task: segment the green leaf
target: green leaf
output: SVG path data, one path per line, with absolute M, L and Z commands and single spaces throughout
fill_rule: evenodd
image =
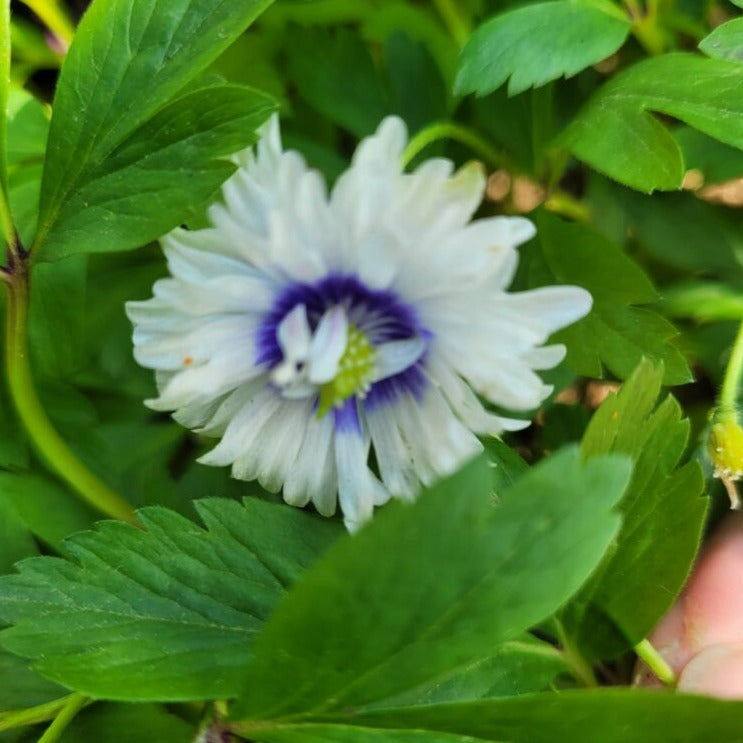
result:
M 661 307 L 667 316 L 675 318 L 692 319 L 702 322 L 732 320 L 743 320 L 743 293 L 739 287 L 717 282 L 710 282 L 696 281 L 665 288 Z
M 62 69 L 56 92 L 41 194 L 41 212 L 35 250 L 46 252 L 45 259 L 60 257 L 53 244 L 44 245 L 70 198 L 87 185 L 109 156 L 171 100 L 186 84 L 202 71 L 241 34 L 254 18 L 270 4 L 271 0 L 170 0 L 166 4 L 155 0 L 96 0 L 82 19 Z M 185 161 L 180 164 L 188 172 L 192 163 Z
M 568 673 L 569 669 L 562 654 L 554 646 L 527 635 L 519 639 L 500 643 L 494 651 L 460 669 L 455 669 L 449 677 L 440 679 L 384 701 L 383 707 L 399 707 L 457 701 L 471 701 L 476 699 L 509 696 L 545 690 L 558 675 Z
M 578 158 L 614 179 L 640 191 L 650 192 L 656 189 L 670 190 L 680 188 L 684 172 L 684 163 L 678 144 L 669 131 L 653 114 L 658 113 L 676 118 L 712 137 L 737 148 L 743 148 L 743 69 L 739 64 L 724 60 L 704 58 L 693 54 L 673 53 L 647 59 L 618 74 L 599 89 L 559 138 Z
M 382 118 L 390 112 L 390 106 L 381 75 L 368 48 L 357 32 L 345 29 L 336 29 L 332 32 L 324 29 L 294 29 L 289 35 L 286 45 L 289 56 L 289 72 L 301 96 L 325 117 L 345 128 L 357 137 L 367 136 L 374 131 Z
M 703 174 L 705 184 L 718 183 L 738 178 L 743 174 L 743 151 L 737 148 L 726 145 L 701 133 L 690 127 L 680 126 L 673 131 L 674 136 L 681 146 L 685 163 L 688 169 L 697 169 Z
M 34 161 L 39 164 L 43 161 L 49 126 L 49 118 L 43 104 L 26 91 L 12 86 L 9 91 L 8 102 L 8 128 L 7 159 L 9 168 L 20 166 L 30 161 Z
M 102 522 L 96 531 L 78 533 L 62 544 L 63 559 L 46 557 L 29 559 L 19 564 L 19 574 L 0 578 L 0 620 L 16 625 L 0 634 L 2 646 L 19 655 L 36 659 L 32 668 L 68 687 L 98 698 L 139 701 L 225 698 L 237 693 L 243 668 L 251 657 L 253 638 L 289 585 L 335 539 L 341 527 L 336 523 L 314 517 L 286 506 L 273 506 L 251 498 L 243 504 L 214 498 L 195 505 L 207 529 L 159 506 L 139 511 L 139 520 L 146 532 L 118 522 Z
M 743 62 L 743 18 L 735 18 L 717 27 L 699 43 L 698 48 L 710 57 L 735 61 L 739 63 Z
M 59 738 L 59 743 L 91 743 L 95 741 L 102 743 L 131 743 L 135 741 L 148 741 L 166 743 L 191 743 L 194 739 L 194 727 L 175 715 L 156 705 L 126 705 L 102 704 L 82 711 L 72 722 Z
M 329 740 L 344 743 L 354 741 L 458 741 L 456 737 L 448 739 L 440 736 L 468 736 L 483 741 L 518 743 L 697 743 L 711 739 L 733 743 L 743 743 L 740 721 L 743 710 L 743 703 L 655 691 L 622 689 L 597 689 L 532 695 L 504 699 L 374 712 L 353 717 L 344 716 L 338 727 L 331 724 L 277 725 L 276 731 L 262 730 L 252 734 L 262 743 L 299 743 Z M 357 725 L 358 737 L 351 737 L 351 725 Z M 397 737 L 397 730 L 405 730 L 406 737 Z M 383 730 L 388 737 L 373 737 Z
M 591 377 L 602 377 L 604 367 L 620 378 L 627 378 L 644 357 L 665 364 L 665 384 L 681 384 L 691 380 L 691 373 L 681 353 L 670 342 L 678 333 L 670 323 L 657 313 L 634 305 L 653 301 L 657 297 L 648 277 L 636 263 L 605 238 L 585 225 L 565 222 L 545 212 L 540 212 L 538 219 L 538 239 L 542 258 L 552 276 L 550 283 L 577 284 L 589 290 L 593 297 L 593 308 L 588 316 L 556 336 L 568 347 L 567 363 L 576 372 Z
M 10 86 L 11 52 L 10 0 L 0 0 L 0 187 L 6 195 L 7 193 L 8 137 L 8 110 Z
M 717 271 L 728 277 L 743 277 L 743 263 L 741 259 L 743 248 L 743 215 L 738 211 L 707 203 L 688 193 L 655 194 L 651 197 L 617 186 L 612 193 L 612 197 L 624 210 L 629 219 L 629 225 L 637 242 L 657 260 L 668 266 L 699 272 Z
M 34 706 L 63 697 L 67 693 L 64 689 L 28 669 L 27 661 L 0 650 L 0 682 L 0 715 L 0 731 L 3 731 L 3 717 L 2 713 Z
M 39 474 L 28 472 L 14 473 L 0 472 L 0 502 L 11 504 L 28 529 L 41 541 L 57 549 L 65 537 L 74 532 L 89 528 L 96 516 L 96 512 L 82 502 L 62 486 Z
M 500 643 L 517 637 L 526 629 L 556 610 L 589 575 L 617 530 L 617 518 L 611 511 L 629 478 L 628 460 L 611 457 L 582 464 L 577 448 L 563 450 L 518 480 L 496 508 L 491 493 L 490 467 L 482 457 L 453 477 L 436 485 L 411 505 L 395 504 L 378 514 L 373 522 L 353 537 L 339 541 L 286 597 L 261 633 L 235 715 L 264 719 L 279 715 L 334 711 L 373 704 L 451 675 L 451 671 L 488 655 Z
M 22 469 L 28 466 L 29 452 L 25 437 L 21 430 L 16 414 L 5 388 L 4 383 L 0 383 L 0 478 L 2 478 L 2 469 Z M 0 323 L 4 320 L 2 309 L 3 302 L 0 298 Z M 0 484 L 0 497 L 2 497 L 2 489 Z
M 261 736 L 254 739 L 268 743 L 477 743 L 478 739 L 467 736 L 425 730 L 397 729 L 376 729 L 340 723 L 338 724 L 318 724 L 295 726 L 287 725 L 261 734 L 254 733 Z
M 216 159 L 240 150 L 255 141 L 254 131 L 269 115 L 274 107 L 272 100 L 257 91 L 239 86 L 218 86 L 190 92 L 168 105 L 122 143 L 95 168 L 86 173 L 86 178 L 68 198 L 58 212 L 57 219 L 47 235 L 43 259 L 54 260 L 78 253 L 119 251 L 138 247 L 162 235 L 184 220 L 190 211 L 208 201 L 235 169 L 234 164 Z
M 435 9 L 431 6 L 410 4 L 404 0 L 386 0 L 386 2 L 373 8 L 362 21 L 362 34 L 371 43 L 386 44 L 392 35 L 401 32 L 414 42 L 423 43 L 434 59 L 445 81 L 447 90 L 451 88 L 457 68 L 459 50 L 457 45 L 442 25 Z M 404 78 L 406 71 L 397 66 L 392 73 L 393 84 L 395 74 L 400 73 Z
M 455 86 L 458 94 L 474 93 L 484 95 L 498 88 L 508 79 L 508 95 L 515 95 L 531 87 L 539 87 L 562 76 L 569 77 L 613 54 L 624 42 L 631 28 L 630 20 L 610 3 L 597 0 L 560 0 L 533 4 L 498 15 L 477 29 L 464 47 Z
M 14 87 L 10 89 L 8 104 L 8 149 L 7 153 L 8 169 L 8 196 L 15 225 L 23 243 L 28 245 L 32 239 L 38 216 L 38 204 L 44 155 L 49 126 L 49 118 L 43 105 L 26 91 Z
M 507 490 L 522 476 L 529 470 L 529 466 L 514 449 L 507 445 L 501 439 L 490 437 L 484 442 L 489 461 L 493 470 L 493 484 L 495 493 L 500 494 Z
M 24 558 L 38 554 L 38 549 L 32 535 L 24 522 L 20 517 L 11 503 L 0 495 L 0 573 L 10 572 L 14 564 Z
M 424 45 L 413 41 L 401 31 L 390 34 L 385 46 L 392 110 L 405 121 L 410 132 L 414 133 L 426 125 L 447 118 L 448 114 L 448 104 L 444 83 L 433 59 Z M 410 91 L 418 88 L 418 94 L 411 96 Z
M 70 260 L 55 264 L 39 264 L 32 267 L 33 289 L 30 300 L 28 331 L 34 369 L 37 374 L 57 381 L 68 378 L 85 363 L 85 338 L 84 333 L 86 320 L 84 316 L 87 275 L 87 260 L 85 255 L 78 255 Z
M 677 469 L 689 439 L 689 421 L 681 418 L 681 408 L 673 397 L 668 396 L 656 407 L 663 376 L 663 369 L 643 361 L 617 395 L 608 397 L 593 417 L 582 442 L 582 451 L 588 458 L 617 452 L 630 456 L 635 464 L 630 484 L 620 504 L 623 520 L 620 532 L 596 573 L 581 590 L 561 616 L 567 631 L 584 656 L 605 659 L 625 651 L 642 640 L 670 607 L 686 580 L 698 548 L 706 512 L 706 501 L 702 497 L 703 477 L 699 466 L 694 460 Z

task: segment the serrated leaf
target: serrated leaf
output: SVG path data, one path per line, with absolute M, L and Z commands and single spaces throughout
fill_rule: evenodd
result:
M 673 397 L 668 396 L 656 407 L 663 376 L 662 369 L 644 361 L 616 395 L 609 396 L 595 414 L 583 438 L 582 451 L 588 457 L 617 453 L 631 456 L 635 464 L 630 484 L 620 505 L 624 520 L 619 534 L 597 571 L 561 615 L 568 633 L 585 656 L 604 659 L 625 651 L 642 640 L 670 607 L 685 582 L 697 551 L 706 513 L 706 501 L 702 498 L 703 478 L 699 465 L 694 460 L 677 469 L 689 438 L 689 421 L 681 418 L 681 408 Z
M 244 148 L 255 141 L 254 131 L 269 115 L 274 108 L 273 101 L 257 91 L 239 86 L 217 86 L 190 92 L 165 107 L 89 171 L 60 208 L 55 222 L 47 234 L 42 259 L 54 260 L 79 253 L 119 251 L 138 247 L 160 236 L 184 220 L 188 213 L 208 200 L 234 171 L 234 164 L 219 159 Z
M 56 91 L 42 186 L 39 229 L 34 246 L 36 251 L 47 253 L 46 258 L 55 258 L 55 246 L 45 244 L 68 200 L 86 184 L 110 154 L 150 119 L 239 36 L 256 16 L 270 4 L 272 0 L 170 0 L 166 4 L 155 0 L 95 0 L 81 21 L 61 72 Z M 189 170 L 191 163 L 181 162 L 182 168 Z
M 286 597 L 262 632 L 234 715 L 262 719 L 288 714 L 321 713 L 371 705 L 450 675 L 451 670 L 479 659 L 557 609 L 588 575 L 617 530 L 617 519 L 611 510 L 628 480 L 628 461 L 612 457 L 583 464 L 576 448 L 563 450 L 519 479 L 496 506 L 492 498 L 490 468 L 482 458 L 433 488 L 411 505 L 394 504 L 377 515 L 372 523 L 352 538 L 339 541 Z
M 682 354 L 670 342 L 678 333 L 670 323 L 655 312 L 635 305 L 652 301 L 657 297 L 649 279 L 640 266 L 592 228 L 576 223 L 568 223 L 542 211 L 538 218 L 538 238 L 542 257 L 554 278 L 554 283 L 577 284 L 589 290 L 593 297 L 593 309 L 587 317 L 556 335 L 568 348 L 567 362 L 572 369 L 587 376 L 600 377 L 605 367 L 620 378 L 627 378 L 644 357 L 664 363 L 666 384 L 680 384 L 691 380 L 691 373 Z
M 196 506 L 207 530 L 166 509 L 155 507 L 139 511 L 139 520 L 146 532 L 118 522 L 102 522 L 95 531 L 78 533 L 64 542 L 61 549 L 66 559 L 45 557 L 29 559 L 19 564 L 19 574 L 0 578 L 0 620 L 16 625 L 0 633 L 0 644 L 11 652 L 34 659 L 33 667 L 47 677 L 87 695 L 101 698 L 138 701 L 225 698 L 237 693 L 243 666 L 251 659 L 253 638 L 290 584 L 335 538 L 341 528 L 336 522 L 319 519 L 286 506 L 273 506 L 251 498 L 242 505 L 232 501 L 213 499 L 198 502 Z
M 455 88 L 459 94 L 473 93 L 484 95 L 498 88 L 508 79 L 508 95 L 515 95 L 531 87 L 538 87 L 562 76 L 569 77 L 613 54 L 624 43 L 631 28 L 630 20 L 610 3 L 597 0 L 558 0 L 533 4 L 500 14 L 477 29 L 470 38 L 462 53 Z
M 739 63 L 743 62 L 743 18 L 735 18 L 717 27 L 699 43 L 698 48 L 708 56 L 721 59 L 728 59 Z
M 678 144 L 669 131 L 654 115 L 658 113 L 676 118 L 714 138 L 738 148 L 743 148 L 743 66 L 726 60 L 711 59 L 692 54 L 672 53 L 647 59 L 618 74 L 599 89 L 559 138 L 578 158 L 614 179 L 640 191 L 669 190 L 680 188 L 684 172 L 684 163 Z

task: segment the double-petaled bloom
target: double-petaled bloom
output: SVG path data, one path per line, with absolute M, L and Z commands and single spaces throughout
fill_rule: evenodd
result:
M 489 409 L 489 404 L 517 412 L 535 409 L 551 391 L 535 372 L 555 366 L 565 354 L 563 345 L 543 345 L 550 334 L 589 312 L 591 296 L 579 287 L 557 286 L 516 293 L 507 292 L 518 262 L 516 247 L 534 236 L 533 224 L 524 218 L 490 217 L 470 221 L 482 198 L 486 180 L 481 167 L 472 163 L 455 172 L 449 159 L 430 159 L 408 174 L 400 165 L 407 134 L 400 119 L 388 118 L 359 146 L 352 163 L 328 195 L 321 177 L 296 153 L 282 150 L 276 118 L 265 129 L 256 150 L 237 155 L 238 169 L 223 187 L 223 202 L 209 207 L 210 228 L 191 231 L 177 229 L 162 239 L 171 277 L 156 282 L 153 299 L 129 303 L 137 362 L 155 370 L 159 397 L 148 402 L 153 409 L 170 411 L 185 426 L 221 440 L 200 461 L 213 465 L 231 465 L 234 478 L 257 481 L 296 507 L 312 503 L 322 515 L 334 514 L 338 501 L 347 526 L 355 528 L 391 497 L 410 499 L 424 486 L 454 471 L 483 447 L 477 436 L 524 428 L 529 421 L 504 417 Z

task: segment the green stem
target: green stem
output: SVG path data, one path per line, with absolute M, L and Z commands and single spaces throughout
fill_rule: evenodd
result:
M 420 130 L 409 142 L 402 155 L 403 167 L 407 166 L 418 154 L 431 144 L 439 140 L 446 139 L 457 141 L 473 150 L 478 155 L 489 165 L 493 167 L 500 167 L 502 160 L 500 153 L 478 134 L 470 129 L 452 122 L 436 122 Z
M 33 725 L 51 720 L 55 718 L 63 707 L 69 702 L 70 698 L 77 695 L 72 694 L 32 707 L 23 709 L 0 712 L 0 732 L 4 732 L 12 729 Z
M 587 687 L 597 687 L 598 683 L 593 668 L 572 644 L 569 639 L 562 624 L 559 620 L 555 620 L 558 638 L 562 651 L 563 657 L 572 670 L 576 678 L 582 682 Z
M 56 743 L 63 732 L 81 709 L 89 702 L 88 698 L 78 694 L 72 694 L 53 721 L 40 738 L 37 743 Z
M 75 31 L 74 25 L 61 6 L 54 0 L 22 0 L 56 36 L 63 40 L 68 47 L 72 43 Z
M 650 669 L 661 682 L 667 686 L 674 687 L 677 681 L 676 674 L 666 661 L 648 640 L 644 639 L 638 644 L 634 648 L 636 654 Z
M 461 10 L 456 4 L 455 0 L 433 0 L 434 4 L 456 43 L 461 47 L 466 43 L 471 33 L 471 26 L 469 20 L 463 16 Z
M 570 195 L 561 191 L 555 191 L 544 201 L 544 207 L 551 212 L 565 216 L 573 220 L 586 223 L 591 221 L 591 211 L 589 206 Z
M 10 269 L 9 280 L 5 282 L 7 287 L 6 334 L 6 363 L 9 388 L 20 418 L 37 450 L 62 479 L 86 500 L 103 514 L 131 522 L 135 521 L 134 512 L 130 505 L 113 492 L 76 457 L 55 429 L 45 413 L 34 386 L 30 367 L 27 334 L 29 294 L 29 269 L 25 257 L 13 259 Z
M 10 208 L 6 193 L 3 187 L 0 185 L 0 232 L 5 243 L 8 252 L 12 258 L 18 258 L 18 244 Z
M 738 392 L 742 371 L 743 373 L 743 323 L 740 324 L 727 365 L 721 390 L 719 400 L 719 406 L 720 412 L 730 411 L 735 412 L 737 405 Z

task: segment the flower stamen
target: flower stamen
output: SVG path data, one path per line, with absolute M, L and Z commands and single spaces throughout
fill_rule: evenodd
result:
M 349 326 L 346 348 L 340 360 L 336 376 L 330 381 L 320 386 L 318 409 L 317 414 L 319 418 L 324 416 L 334 407 L 341 407 L 346 400 L 355 395 L 363 398 L 371 387 L 375 365 L 376 355 L 375 349 L 365 334 L 355 326 Z

